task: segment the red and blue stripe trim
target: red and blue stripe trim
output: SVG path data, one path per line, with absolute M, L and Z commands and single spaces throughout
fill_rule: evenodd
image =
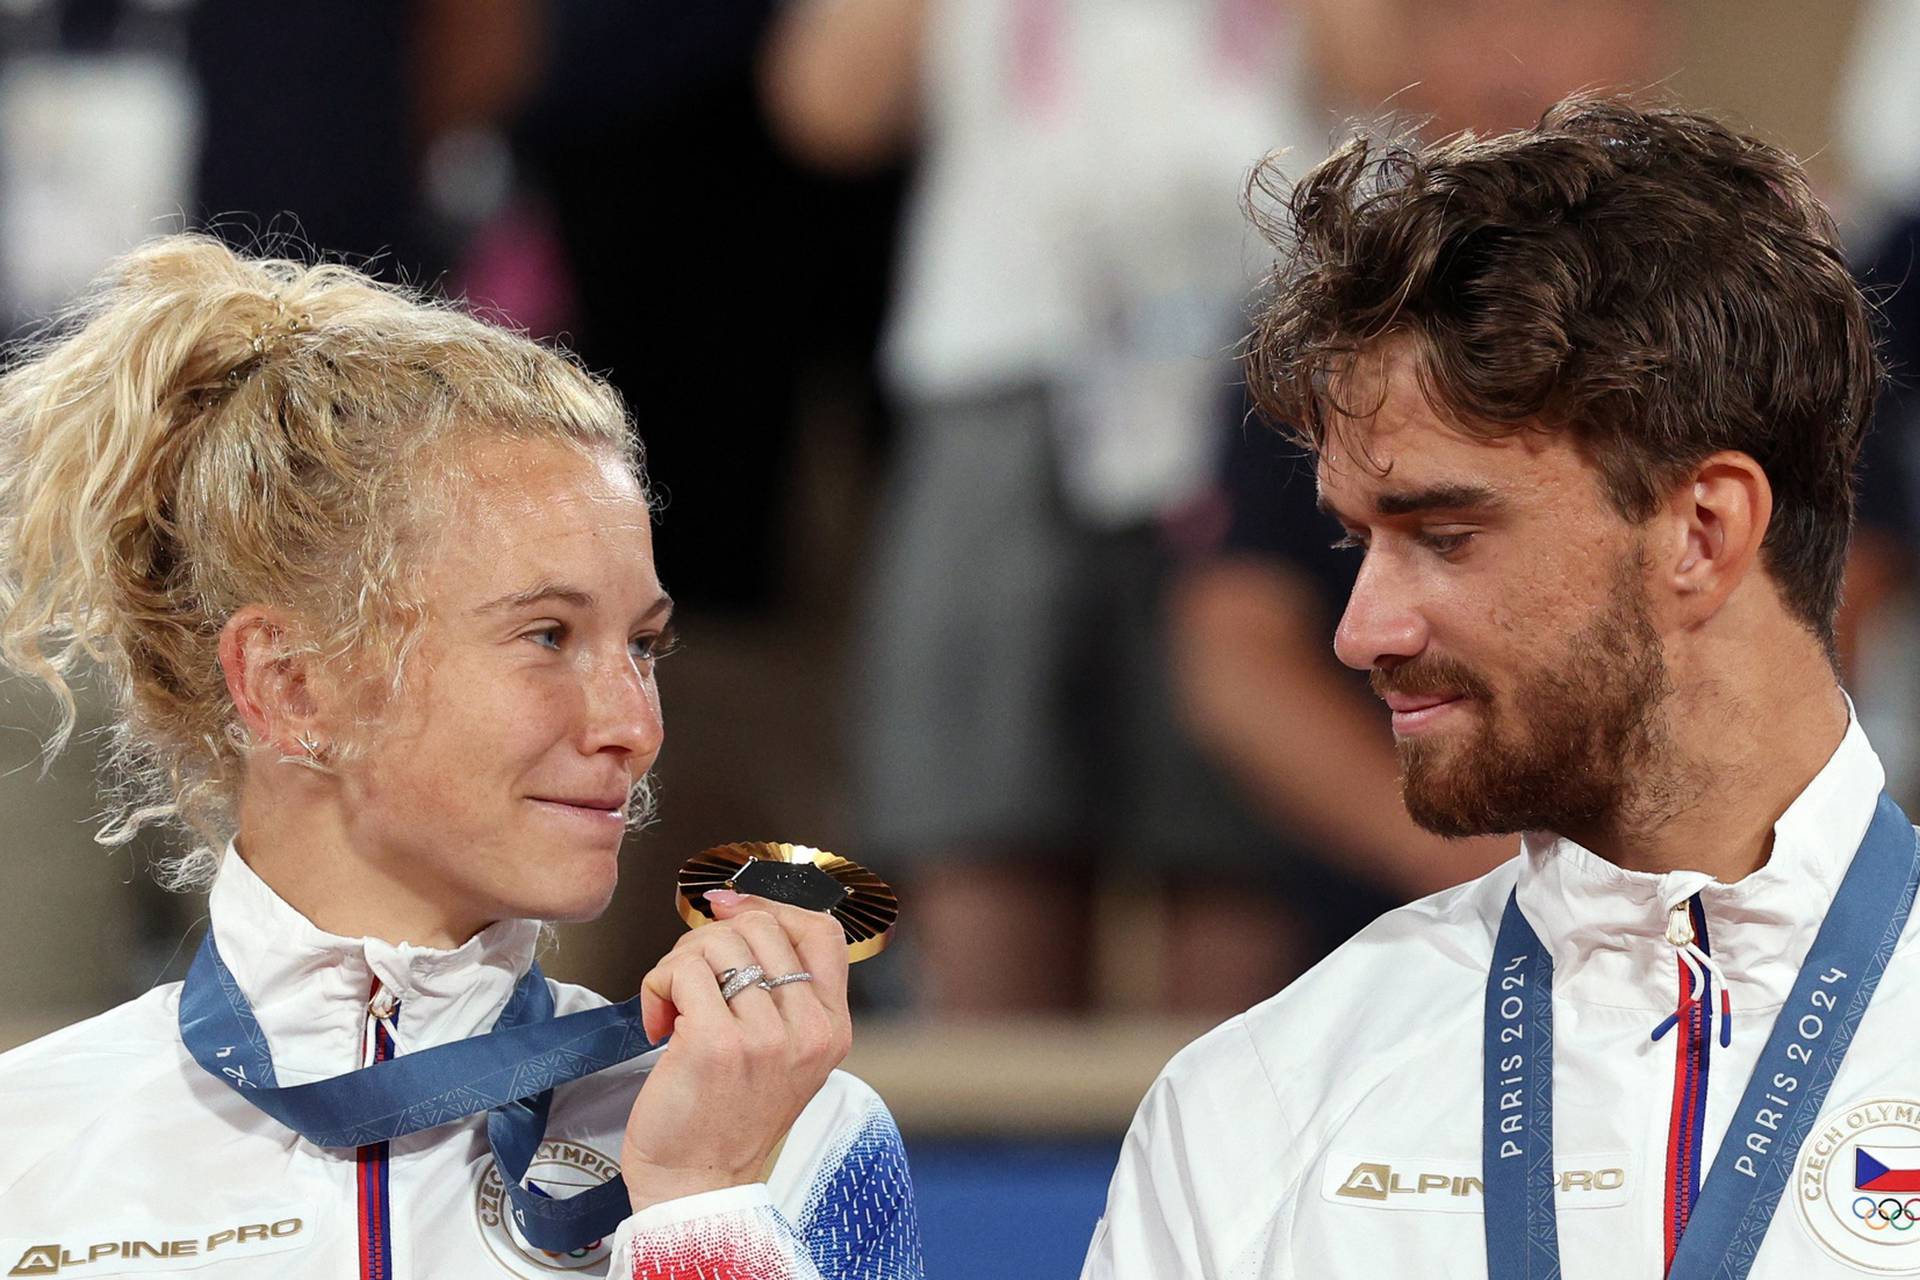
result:
M 1692 970 L 1678 956 L 1680 1006 L 1686 1011 L 1679 1023 L 1680 1035 L 1676 1044 L 1674 1084 L 1670 1116 L 1664 1213 L 1664 1272 L 1669 1271 L 1699 1194 L 1704 1123 L 1711 1050 L 1712 975 L 1703 968 L 1700 992 L 1692 991 Z M 1697 944 L 1701 951 L 1711 955 L 1704 910 L 1698 894 L 1688 904 Z
M 357 1148 L 356 1159 L 360 1276 L 362 1280 L 393 1280 L 392 1235 L 390 1215 L 389 1142 L 382 1141 Z M 374 1051 L 371 1059 L 376 1062 L 389 1061 L 394 1055 L 394 1044 L 384 1025 L 371 1019 Z M 390 1020 L 397 1021 L 400 1011 L 396 1004 Z

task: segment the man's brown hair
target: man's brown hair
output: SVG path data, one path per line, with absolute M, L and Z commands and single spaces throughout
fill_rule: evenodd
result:
M 1253 192 L 1281 203 L 1256 219 L 1281 253 L 1247 348 L 1248 381 L 1258 409 L 1316 451 L 1341 420 L 1366 410 L 1342 404 L 1343 376 L 1358 354 L 1406 338 L 1427 400 L 1461 430 L 1488 438 L 1530 430 L 1570 430 L 1599 467 L 1607 493 L 1624 518 L 1644 521 L 1689 468 L 1718 450 L 1744 451 L 1764 467 L 1775 501 L 1761 556 L 1789 608 L 1830 648 L 1853 512 L 1853 471 L 1881 375 L 1866 302 L 1847 269 L 1832 221 L 1792 156 L 1697 113 L 1579 97 L 1553 106 L 1531 130 L 1481 140 L 1465 134 L 1426 146 L 1351 140 L 1288 190 L 1273 160 L 1254 174 Z

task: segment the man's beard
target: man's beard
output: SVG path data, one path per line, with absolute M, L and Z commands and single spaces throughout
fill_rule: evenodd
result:
M 1371 676 L 1376 693 L 1459 693 L 1472 699 L 1483 722 L 1470 738 L 1414 737 L 1398 741 L 1405 804 L 1417 824 L 1450 838 L 1544 829 L 1561 833 L 1617 823 L 1631 804 L 1638 808 L 1661 791 L 1657 775 L 1670 746 L 1658 711 L 1672 690 L 1659 641 L 1648 614 L 1637 554 L 1626 556 L 1610 604 L 1571 637 L 1557 658 L 1534 669 L 1497 707 L 1488 683 L 1468 668 L 1447 658 L 1421 659 Z

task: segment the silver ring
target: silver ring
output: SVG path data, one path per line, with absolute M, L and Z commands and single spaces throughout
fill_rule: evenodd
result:
M 758 984 L 764 989 L 770 991 L 774 988 L 793 983 L 813 981 L 813 974 L 802 970 L 782 976 L 763 980 Z
M 760 984 L 765 979 L 765 970 L 755 963 L 741 968 L 731 968 L 722 972 L 718 977 L 722 998 L 728 1003 L 739 994 L 749 988 Z

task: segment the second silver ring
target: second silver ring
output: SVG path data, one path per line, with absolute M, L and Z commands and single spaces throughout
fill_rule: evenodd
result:
M 763 979 L 759 984 L 762 988 L 770 991 L 775 988 L 793 983 L 813 981 L 813 975 L 806 971 L 798 971 L 778 977 Z

